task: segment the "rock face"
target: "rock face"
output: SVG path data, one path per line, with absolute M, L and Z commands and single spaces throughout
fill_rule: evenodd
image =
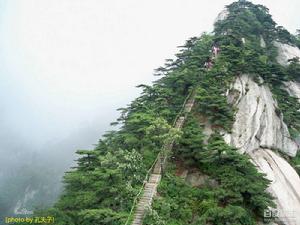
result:
M 299 176 L 291 165 L 283 158 L 273 151 L 275 149 L 291 156 L 295 156 L 299 148 L 299 143 L 292 139 L 282 117 L 276 109 L 277 105 L 268 86 L 258 84 L 248 75 L 242 75 L 235 80 L 227 94 L 228 102 L 234 105 L 237 109 L 235 121 L 232 130 L 231 134 L 224 134 L 224 138 L 227 143 L 238 148 L 241 153 L 247 153 L 260 171 L 266 174 L 271 183 L 268 190 L 274 196 L 278 212 L 278 224 L 291 225 L 300 225 L 300 180 Z M 277 59 L 280 64 L 286 66 L 288 65 L 288 60 L 295 57 L 300 57 L 300 50 L 295 47 L 277 42 L 274 43 L 278 50 L 278 55 Z M 300 82 L 285 82 L 285 89 L 293 96 L 300 98 Z
M 300 224 L 300 178 L 294 169 L 281 157 L 270 149 L 275 149 L 283 152 L 291 156 L 295 156 L 299 147 L 295 141 L 291 139 L 290 135 L 281 115 L 276 112 L 277 103 L 273 98 L 270 89 L 265 85 L 259 85 L 248 75 L 243 75 L 237 78 L 235 82 L 227 93 L 228 101 L 234 105 L 237 109 L 236 117 L 231 134 L 225 134 L 224 138 L 227 143 L 238 148 L 243 153 L 249 154 L 253 161 L 260 171 L 266 174 L 268 179 L 272 181 L 269 189 L 270 193 L 274 196 L 278 211 L 280 214 L 280 222 L 286 225 L 295 225 Z M 291 93 L 299 94 L 299 86 L 293 83 L 289 86 Z
M 205 186 L 216 187 L 218 186 L 218 182 L 207 175 L 203 173 L 198 169 L 194 168 L 183 168 L 182 165 L 180 167 L 178 163 L 177 166 L 177 170 L 176 172 L 177 176 L 181 177 L 187 184 L 193 187 L 201 187 Z
M 298 175 L 294 169 L 282 158 L 269 149 L 259 149 L 249 154 L 253 161 L 263 173 L 267 174 L 267 178 L 272 181 L 269 191 L 275 196 L 275 201 L 277 205 L 280 220 L 284 224 L 292 225 L 296 225 L 300 224 L 300 179 Z
M 34 197 L 37 193 L 38 192 L 37 190 L 33 190 L 28 186 L 25 191 L 24 197 L 21 201 L 19 199 L 14 208 L 14 213 L 15 215 L 22 214 L 33 214 L 33 211 L 27 209 L 26 206 Z
M 300 102 L 300 83 L 298 82 L 294 82 L 288 81 L 290 82 L 285 82 L 285 88 L 291 96 L 298 98 Z M 295 139 L 296 143 L 300 146 L 300 134 L 297 134 L 297 137 Z
M 203 174 L 199 171 L 195 171 L 193 172 L 188 172 L 186 177 L 185 179 L 186 183 L 187 183 L 193 187 L 198 187 L 207 186 L 214 187 L 218 186 L 218 185 L 217 181 L 214 180 L 209 177 L 208 175 L 204 174 Z
M 262 48 L 266 48 L 266 44 L 263 37 L 261 35 L 260 38 L 260 45 Z
M 296 97 L 300 99 L 300 83 L 298 82 L 294 82 L 288 81 L 290 82 L 285 82 L 286 89 L 289 93 L 292 96 Z
M 287 127 L 283 121 L 282 116 L 276 112 L 277 104 L 273 98 L 270 89 L 264 85 L 259 85 L 255 82 L 247 75 L 242 75 L 236 80 L 228 94 L 228 99 L 238 109 L 235 118 L 235 122 L 232 129 L 232 133 L 224 136 L 226 142 L 238 148 L 242 153 L 246 152 L 248 153 L 256 149 L 260 148 L 277 149 L 291 156 L 295 156 L 298 149 L 297 143 L 293 140 L 291 138 Z
M 288 60 L 293 58 L 296 57 L 300 57 L 300 50 L 296 47 L 286 44 L 285 44 L 278 42 L 274 42 L 275 47 L 279 48 L 278 49 L 278 53 L 277 60 L 280 64 L 285 66 L 288 65 Z

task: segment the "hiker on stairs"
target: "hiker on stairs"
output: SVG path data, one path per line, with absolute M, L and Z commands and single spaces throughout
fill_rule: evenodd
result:
M 212 50 L 213 58 L 216 58 L 218 55 L 220 51 L 220 49 L 217 44 L 215 44 L 212 46 Z

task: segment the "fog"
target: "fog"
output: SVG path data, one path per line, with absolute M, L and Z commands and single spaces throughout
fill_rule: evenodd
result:
M 182 45 L 187 38 L 200 35 L 204 31 L 210 31 L 217 14 L 232 1 L 222 0 L 201 1 L 197 0 L 155 0 L 149 1 L 139 0 L 0 0 L 0 121 L 2 126 L 0 132 L 0 202 L 0 211 L 11 214 L 18 201 L 22 201 L 23 207 L 29 207 L 30 197 L 25 197 L 31 193 L 32 199 L 40 198 L 39 205 L 49 205 L 54 201 L 61 189 L 60 181 L 64 171 L 70 167 L 75 157 L 75 149 L 91 149 L 105 131 L 111 129 L 109 124 L 118 118 L 117 108 L 124 107 L 140 93 L 135 86 L 141 83 L 151 84 L 153 70 L 163 64 L 165 58 L 172 58 L 176 51 L 176 46 Z M 297 11 L 300 7 L 300 2 L 296 0 L 281 1 L 277 0 L 257 0 L 252 2 L 266 5 L 277 22 L 287 28 L 293 33 L 300 25 Z M 43 197 L 37 193 L 38 189 L 43 189 Z M 42 188 L 48 186 L 48 192 Z

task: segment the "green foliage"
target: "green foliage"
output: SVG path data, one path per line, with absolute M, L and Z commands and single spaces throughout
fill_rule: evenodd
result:
M 125 219 L 127 218 L 127 215 L 125 214 L 119 214 L 109 209 L 90 209 L 86 210 L 82 210 L 79 214 L 79 218 L 78 223 L 82 225 L 98 224 L 101 225 L 116 225 L 123 224 Z
M 250 161 L 248 156 L 238 153 L 236 149 L 227 145 L 220 135 L 213 135 L 210 139 L 206 150 L 203 151 L 201 159 L 202 167 L 207 173 L 211 175 L 220 182 L 220 187 L 225 190 L 224 194 L 219 196 L 219 201 L 226 205 L 229 204 L 239 204 L 245 207 L 260 216 L 263 216 L 263 210 L 269 206 L 273 206 L 271 195 L 265 191 L 270 183 L 263 174 L 259 173 L 255 167 Z
M 234 47 L 233 48 L 231 44 L 227 49 L 222 47 L 222 53 L 214 61 L 214 65 L 212 69 L 208 71 L 202 72 L 197 85 L 196 94 L 195 98 L 197 111 L 208 118 L 215 127 L 222 128 L 228 131 L 230 130 L 234 119 L 234 108 L 228 104 L 225 94 L 230 85 L 234 79 L 233 73 L 233 69 L 232 65 L 237 65 L 238 63 L 234 59 L 240 56 L 231 57 L 235 54 L 230 54 L 230 56 L 225 55 L 230 51 L 239 51 L 238 48 Z M 230 57 L 230 60 L 227 58 Z
M 300 106 L 299 99 L 295 97 L 293 97 L 284 89 L 280 86 L 275 86 L 272 91 L 274 96 L 276 97 L 278 104 L 278 108 L 279 112 L 283 113 L 284 117 L 283 116 L 284 121 L 290 130 L 292 134 L 296 134 L 300 132 L 300 113 L 299 115 Z
M 278 40 L 284 43 L 297 44 L 297 39 L 281 26 L 276 26 L 276 24 L 269 13 L 269 9 L 264 6 L 260 5 L 256 5 L 248 1 L 240 0 L 233 3 L 226 7 L 230 14 L 227 19 L 215 22 L 215 33 L 218 35 L 225 34 L 229 34 L 239 39 L 244 38 L 251 40 L 253 40 L 260 36 L 264 38 L 268 43 L 272 43 L 274 40 Z
M 146 225 L 153 225 L 155 224 L 160 225 L 164 224 L 181 225 L 190 224 L 194 225 L 211 224 L 217 224 L 221 225 L 226 224 L 255 225 L 255 223 L 250 213 L 243 208 L 244 207 L 230 205 L 224 206 L 219 206 L 218 200 L 215 198 L 220 188 L 216 187 L 212 188 L 208 186 L 201 189 L 189 186 L 181 179 L 169 173 L 163 180 L 160 185 L 159 188 L 160 197 L 155 200 L 151 211 L 149 211 L 143 223 Z
M 46 210 L 42 210 L 35 212 L 35 216 L 38 217 L 46 217 L 50 216 L 54 218 L 54 224 L 57 225 L 75 225 L 71 218 L 65 213 L 59 209 L 57 208 L 50 208 Z M 36 225 L 41 224 L 39 223 L 33 223 Z M 27 225 L 29 224 L 27 223 L 26 223 Z
M 248 156 L 238 153 L 236 149 L 227 145 L 221 135 L 213 134 L 206 145 L 203 142 L 204 137 L 197 117 L 190 115 L 183 129 L 183 134 L 175 150 L 176 157 L 181 159 L 186 165 L 194 168 L 196 167 L 213 178 L 217 183 L 213 188 L 208 184 L 199 188 L 189 186 L 180 178 L 174 175 L 174 171 L 169 169 L 169 173 L 164 177 L 158 189 L 159 197 L 154 201 L 153 210 L 148 213 L 145 219 L 145 224 L 218 224 L 232 224 L 249 225 L 256 224 L 255 219 L 263 217 L 263 211 L 269 207 L 274 207 L 273 199 L 266 189 L 270 183 L 263 174 L 259 173 L 256 168 L 250 161 Z M 154 221 L 160 221 L 156 223 Z
M 272 43 L 275 40 L 285 43 L 295 45 L 299 39 L 299 35 L 295 37 L 282 27 L 276 25 L 269 14 L 268 9 L 260 5 L 255 5 L 247 1 L 239 1 L 227 6 L 229 13 L 228 19 L 218 21 L 215 25 L 216 40 L 221 46 L 222 51 L 218 59 L 217 65 L 221 63 L 227 67 L 227 73 L 240 74 L 251 74 L 254 80 L 261 80 L 258 78 L 263 78 L 263 82 L 269 85 L 278 103 L 278 113 L 283 113 L 283 118 L 292 133 L 298 135 L 300 126 L 299 113 L 299 103 L 297 99 L 292 97 L 283 89 L 284 81 L 295 80 L 299 80 L 300 74 L 300 64 L 297 58 L 290 59 L 290 64 L 286 68 L 280 65 L 276 60 L 277 50 Z M 221 124 L 225 124 L 225 129 L 230 127 L 230 121 L 232 121 L 232 111 L 231 107 L 226 106 L 226 98 L 221 98 L 222 91 L 218 90 L 219 86 L 215 86 L 203 88 L 201 101 L 204 101 L 200 108 L 214 121 L 220 121 Z M 215 115 L 211 107 L 216 105 L 222 109 L 220 114 L 218 108 Z M 260 45 L 261 37 L 265 40 L 267 46 L 264 48 Z M 245 44 L 240 40 L 245 39 Z M 213 79 L 209 83 L 214 84 Z M 205 103 L 208 103 L 208 107 L 205 107 Z
M 296 156 L 290 160 L 291 163 L 294 167 L 299 175 L 300 175 L 300 153 L 298 152 Z
M 284 43 L 291 43 L 295 44 L 295 40 L 293 36 L 283 27 L 282 26 L 278 26 L 277 29 L 277 34 L 280 41 Z
M 212 224 L 221 225 L 225 224 L 246 225 L 253 225 L 255 224 L 254 220 L 250 217 L 247 211 L 243 208 L 239 206 L 229 205 L 226 207 L 218 207 L 216 204 L 212 205 L 214 206 L 210 205 L 209 206 L 202 217 L 198 219 L 195 223 L 196 224 Z
M 205 88 L 200 87 L 198 88 L 196 93 L 197 107 L 198 112 L 199 112 L 209 118 L 210 122 L 217 127 L 225 128 L 228 132 L 229 131 L 233 122 L 234 115 L 233 110 L 233 108 L 227 103 L 227 99 L 223 94 L 222 96 L 222 91 L 218 88 L 214 86 L 209 87 L 211 88 Z M 209 86 L 209 83 L 205 84 Z
M 148 225 L 166 225 L 165 219 L 164 221 L 158 214 L 156 210 L 150 209 L 148 209 L 150 210 L 146 212 L 146 215 L 144 219 L 143 224 Z M 174 221 L 173 223 L 169 223 L 167 224 L 171 224 L 175 225 L 180 223 Z
M 300 28 L 299 30 L 298 28 L 297 33 L 295 36 L 295 41 L 298 48 L 300 48 Z
M 222 34 L 230 34 L 237 37 L 241 38 L 242 37 L 250 39 L 255 38 L 255 36 L 264 35 L 268 40 L 273 39 L 276 33 L 276 23 L 273 21 L 268 9 L 261 5 L 255 5 L 248 1 L 243 1 L 239 0 L 226 7 L 229 10 L 230 14 L 228 18 L 224 20 L 218 21 L 215 24 L 215 31 L 217 35 Z
M 200 126 L 199 122 L 196 118 L 189 115 L 188 119 L 187 119 L 183 128 L 183 133 L 175 150 L 175 155 L 179 155 L 184 159 L 185 163 L 192 165 L 196 163 L 200 158 L 200 153 L 204 146 L 203 142 L 204 138 L 204 136 L 202 132 L 202 128 Z
M 80 158 L 78 169 L 67 173 L 64 178 L 65 186 L 65 190 L 56 206 L 59 209 L 66 212 L 66 215 L 73 219 L 74 224 L 77 224 L 83 217 L 90 221 L 94 220 L 100 223 L 101 219 L 106 212 L 112 215 L 109 224 L 122 224 L 121 218 L 125 216 L 119 217 L 125 212 L 129 210 L 131 206 L 129 199 L 133 199 L 137 192 L 136 188 L 142 181 L 143 170 L 141 154 L 134 150 L 129 151 L 120 149 L 112 152 L 108 152 L 104 155 L 99 155 L 97 151 L 92 151 L 88 152 L 82 151 L 78 151 L 81 155 L 86 154 L 86 156 Z M 93 163 L 87 163 L 91 158 L 93 159 Z M 102 211 L 93 210 L 100 208 Z M 82 211 L 82 209 L 89 210 L 87 211 Z
M 298 80 L 299 82 L 300 78 L 300 67 L 299 58 L 295 57 L 297 58 L 294 58 L 289 60 L 290 64 L 288 66 L 286 70 L 286 72 L 291 80 Z
M 161 118 L 157 118 L 146 130 L 146 134 L 150 137 L 153 143 L 157 143 L 156 145 L 160 146 L 160 147 L 164 145 L 162 144 L 168 143 L 171 141 L 176 140 L 180 138 L 181 134 L 180 130 L 172 127 L 172 126 L 167 123 L 167 121 Z
M 144 222 L 145 225 L 152 225 L 153 220 L 158 218 L 161 224 L 172 224 L 176 225 L 183 224 L 192 224 L 192 219 L 194 214 L 197 213 L 198 207 L 197 205 L 202 201 L 208 196 L 210 191 L 207 189 L 204 190 L 188 186 L 184 181 L 177 177 L 171 174 L 167 174 L 164 178 L 159 186 L 158 190 L 161 197 L 156 199 L 153 204 L 153 212 L 148 214 L 145 219 Z

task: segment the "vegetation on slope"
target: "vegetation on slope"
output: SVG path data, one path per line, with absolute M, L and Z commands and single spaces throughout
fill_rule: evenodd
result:
M 153 205 L 153 210 L 149 211 L 144 223 L 148 225 L 169 224 L 175 225 L 186 224 L 236 224 L 245 225 L 256 224 L 256 219 L 263 216 L 263 210 L 270 206 L 274 206 L 272 202 L 272 197 L 265 191 L 269 184 L 269 180 L 265 179 L 264 174 L 258 173 L 254 165 L 250 162 L 248 157 L 237 152 L 238 150 L 227 145 L 219 134 L 213 134 L 208 141 L 207 146 L 203 142 L 203 133 L 198 121 L 195 116 L 191 115 L 183 130 L 183 135 L 178 144 L 174 152 L 174 157 L 183 161 L 184 163 L 192 168 L 196 168 L 214 178 L 218 185 L 212 186 L 208 184 L 200 188 L 192 187 L 185 183 L 183 179 L 176 177 L 172 166 L 159 187 L 159 196 L 155 201 Z
M 263 79 L 266 84 L 270 86 L 275 98 L 278 102 L 278 112 L 283 114 L 285 123 L 287 124 L 293 134 L 299 133 L 299 115 L 300 105 L 297 99 L 290 96 L 288 92 L 284 90 L 284 81 L 295 80 L 299 79 L 300 71 L 299 59 L 291 59 L 291 63 L 288 67 L 284 67 L 279 64 L 276 59 L 277 55 L 277 49 L 273 46 L 274 41 L 278 41 L 282 43 L 287 43 L 291 45 L 297 45 L 299 39 L 291 34 L 281 26 L 277 26 L 268 12 L 267 8 L 261 5 L 255 5 L 247 1 L 239 1 L 227 6 L 229 13 L 228 19 L 216 22 L 215 27 L 216 38 L 222 45 L 222 57 L 225 57 L 225 61 L 229 63 L 229 70 L 236 73 L 245 73 L 252 74 L 258 82 L 258 75 Z M 263 39 L 266 45 L 266 47 L 260 46 Z

